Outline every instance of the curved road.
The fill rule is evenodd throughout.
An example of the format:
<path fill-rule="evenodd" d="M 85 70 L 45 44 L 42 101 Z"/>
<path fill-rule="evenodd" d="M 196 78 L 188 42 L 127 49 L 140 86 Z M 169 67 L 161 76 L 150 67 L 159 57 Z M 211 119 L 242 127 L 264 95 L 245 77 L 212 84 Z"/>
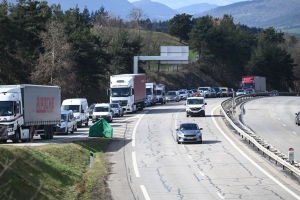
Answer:
<path fill-rule="evenodd" d="M 149 108 L 136 115 L 138 119 L 135 126 L 125 131 L 123 140 L 114 140 L 107 151 L 111 156 L 110 160 L 112 168 L 108 183 L 114 199 L 300 199 L 300 188 L 296 181 L 289 179 L 286 174 L 283 174 L 265 159 L 257 153 L 243 144 L 240 140 L 233 135 L 224 123 L 220 114 L 220 103 L 225 99 L 207 99 L 206 117 L 194 117 L 186 118 L 183 102 L 167 104 Z M 182 122 L 193 121 L 203 128 L 203 144 L 177 144 L 175 140 L 175 129 Z"/>
<path fill-rule="evenodd" d="M 300 109 L 300 97 L 287 97 L 279 96 L 275 97 L 262 98 L 250 101 L 246 103 L 244 107 L 245 109 L 244 120 L 248 127 L 249 127 L 259 136 L 267 141 L 281 151 L 287 156 L 289 148 L 294 148 L 295 160 L 300 161 L 300 126 L 295 125 L 295 115 Z"/>

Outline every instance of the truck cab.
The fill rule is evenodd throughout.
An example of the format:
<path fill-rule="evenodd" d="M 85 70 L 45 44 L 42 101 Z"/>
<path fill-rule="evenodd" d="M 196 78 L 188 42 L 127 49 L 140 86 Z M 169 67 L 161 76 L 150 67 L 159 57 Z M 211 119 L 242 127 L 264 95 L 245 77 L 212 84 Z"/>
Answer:
<path fill-rule="evenodd" d="M 165 104 L 166 102 L 165 86 L 162 84 L 158 84 L 156 87 L 156 93 L 157 103 Z"/>

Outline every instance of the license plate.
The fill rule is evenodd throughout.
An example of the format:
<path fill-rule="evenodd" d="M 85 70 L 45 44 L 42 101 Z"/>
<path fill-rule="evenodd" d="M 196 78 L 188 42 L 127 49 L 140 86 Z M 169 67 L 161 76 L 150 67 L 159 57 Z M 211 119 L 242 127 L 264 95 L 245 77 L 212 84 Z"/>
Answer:
<path fill-rule="evenodd" d="M 187 137 L 187 139 L 193 139 L 193 137 Z"/>

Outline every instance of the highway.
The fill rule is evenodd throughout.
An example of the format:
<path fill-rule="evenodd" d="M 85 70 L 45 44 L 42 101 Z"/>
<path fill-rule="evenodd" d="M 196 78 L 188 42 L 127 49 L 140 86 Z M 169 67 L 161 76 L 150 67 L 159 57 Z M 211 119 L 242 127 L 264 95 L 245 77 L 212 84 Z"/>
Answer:
<path fill-rule="evenodd" d="M 299 178 L 285 171 L 280 167 L 269 161 L 249 145 L 240 137 L 227 127 L 220 112 L 220 104 L 226 98 L 206 99 L 206 117 L 186 117 L 184 102 L 172 103 L 150 107 L 133 114 L 127 114 L 122 117 L 114 118 L 112 125 L 114 134 L 112 142 L 107 150 L 108 159 L 111 169 L 108 179 L 108 187 L 111 191 L 113 199 L 129 200 L 134 199 L 158 200 L 167 199 L 271 199 L 300 199 L 300 189 Z M 294 110 L 297 103 L 296 97 L 272 97 L 251 101 L 245 104 L 245 121 L 254 131 L 269 129 L 277 132 L 277 137 L 270 135 L 271 142 L 287 140 L 288 146 L 294 144 L 287 136 L 291 131 L 292 141 L 298 138 L 300 132 L 296 132 L 299 127 L 294 124 L 294 114 L 299 110 Z M 203 128 L 203 144 L 178 144 L 175 140 L 176 129 L 181 122 L 193 121 Z M 81 127 L 74 134 L 66 135 L 55 135 L 53 140 L 43 140 L 36 136 L 33 143 L 19 143 L 16 145 L 41 145 L 51 143 L 67 142 L 84 139 L 88 139 L 88 127 Z M 281 122 L 281 126 L 286 128 L 280 129 L 277 121 L 278 128 L 271 129 L 276 120 Z M 288 112 L 292 113 L 290 117 L 279 117 Z M 6 145 L 13 145 L 9 141 Z M 296 129 L 287 129 L 292 126 Z M 268 115 L 270 119 L 265 119 Z"/>
<path fill-rule="evenodd" d="M 300 161 L 300 127 L 295 124 L 295 115 L 300 109 L 300 97 L 294 97 L 279 96 L 275 97 L 272 97 L 257 99 L 249 102 L 245 104 L 244 109 L 245 110 L 244 117 L 244 122 L 258 135 L 267 141 L 278 149 L 283 152 L 287 155 L 289 148 L 294 148 L 295 161 L 296 160 Z"/>
<path fill-rule="evenodd" d="M 126 131 L 126 139 L 114 141 L 108 150 L 112 169 L 108 184 L 114 199 L 300 199 L 299 184 L 280 169 L 249 147 L 244 144 L 242 140 L 234 135 L 225 125 L 219 110 L 222 99 L 207 99 L 206 117 L 194 117 L 186 118 L 183 102 L 171 103 L 149 108 L 137 114 L 139 118 L 133 129 Z M 182 122 L 193 121 L 203 128 L 203 144 L 177 144 L 175 140 L 175 129 Z"/>

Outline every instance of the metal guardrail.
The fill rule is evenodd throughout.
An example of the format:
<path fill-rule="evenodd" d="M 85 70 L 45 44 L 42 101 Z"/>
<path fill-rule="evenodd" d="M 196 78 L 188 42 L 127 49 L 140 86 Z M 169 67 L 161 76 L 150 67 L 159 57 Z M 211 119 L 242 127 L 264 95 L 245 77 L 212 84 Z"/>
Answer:
<path fill-rule="evenodd" d="M 296 174 L 300 177 L 300 162 L 296 161 L 289 163 L 287 155 L 278 150 L 266 141 L 260 137 L 243 125 L 240 121 L 236 119 L 235 115 L 237 106 L 241 104 L 254 99 L 273 96 L 300 96 L 300 93 L 276 93 L 276 95 L 273 95 L 273 93 L 259 93 L 253 94 L 243 95 L 236 97 L 233 103 L 233 98 L 227 99 L 221 103 L 222 111 L 226 119 L 231 125 L 239 134 L 243 138 L 249 141 L 249 145 L 251 143 L 260 151 L 265 154 L 271 159 L 272 158 L 276 163 L 280 163 L 284 169 L 285 168 L 289 169 L 291 172 Z"/>

